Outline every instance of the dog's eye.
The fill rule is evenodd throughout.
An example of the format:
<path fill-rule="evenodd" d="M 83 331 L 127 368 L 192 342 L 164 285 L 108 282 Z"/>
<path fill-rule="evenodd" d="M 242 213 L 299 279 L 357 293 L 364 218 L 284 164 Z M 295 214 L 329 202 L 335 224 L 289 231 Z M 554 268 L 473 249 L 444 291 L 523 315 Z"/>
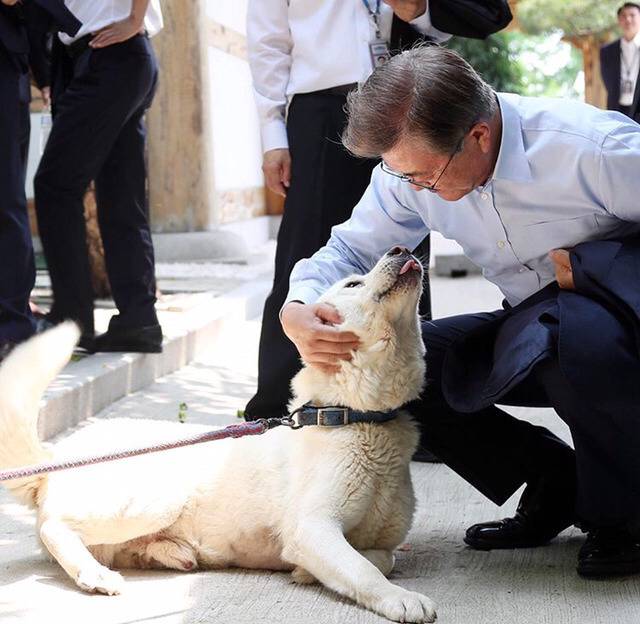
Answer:
<path fill-rule="evenodd" d="M 350 282 L 349 282 L 344 285 L 344 288 L 352 288 L 360 286 L 364 285 L 363 284 L 363 282 L 355 280 Z"/>

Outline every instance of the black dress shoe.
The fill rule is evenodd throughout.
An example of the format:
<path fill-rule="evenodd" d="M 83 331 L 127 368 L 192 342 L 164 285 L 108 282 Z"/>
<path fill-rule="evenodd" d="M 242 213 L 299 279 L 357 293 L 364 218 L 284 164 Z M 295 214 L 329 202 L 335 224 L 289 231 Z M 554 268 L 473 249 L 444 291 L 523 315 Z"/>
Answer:
<path fill-rule="evenodd" d="M 93 342 L 92 352 L 127 352 L 150 353 L 162 353 L 162 330 L 159 324 L 140 327 L 123 327 L 110 323 L 108 331 L 97 336 Z"/>
<path fill-rule="evenodd" d="M 600 578 L 640 573 L 640 540 L 624 529 L 596 529 L 589 532 L 585 543 L 579 550 L 577 571 L 580 576 L 591 578 Z"/>
<path fill-rule="evenodd" d="M 507 549 L 537 547 L 545 544 L 574 523 L 575 482 L 565 483 L 563 487 L 544 478 L 525 488 L 514 517 L 473 525 L 466 531 L 464 542 L 471 547 L 478 550 Z"/>

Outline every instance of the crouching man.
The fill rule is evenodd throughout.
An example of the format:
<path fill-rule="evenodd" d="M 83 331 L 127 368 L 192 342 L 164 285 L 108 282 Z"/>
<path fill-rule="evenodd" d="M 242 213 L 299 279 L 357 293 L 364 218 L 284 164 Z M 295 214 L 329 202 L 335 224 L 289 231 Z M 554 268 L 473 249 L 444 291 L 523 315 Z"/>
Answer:
<path fill-rule="evenodd" d="M 431 229 L 459 242 L 467 255 L 505 295 L 505 310 L 441 319 L 422 325 L 427 354 L 427 389 L 412 410 L 423 426 L 423 444 L 497 505 L 503 504 L 523 483 L 527 484 L 514 517 L 469 527 L 464 541 L 475 549 L 532 547 L 546 543 L 575 522 L 589 534 L 579 554 L 577 571 L 587 577 L 640 572 L 640 409 L 640 363 L 636 333 L 639 329 L 640 243 L 633 237 L 640 232 L 640 127 L 620 114 L 577 102 L 495 93 L 460 56 L 445 49 L 434 47 L 404 52 L 381 67 L 348 99 L 349 121 L 342 141 L 358 156 L 383 159 L 373 173 L 369 187 L 348 221 L 334 228 L 326 247 L 296 265 L 281 318 L 284 330 L 307 362 L 331 374 L 357 345 L 355 337 L 332 326 L 341 320 L 333 308 L 313 302 L 331 283 L 355 271 L 365 274 L 383 253 L 398 243 L 412 250 Z M 548 430 L 517 419 L 494 405 L 552 406 L 571 429 L 575 451 Z"/>

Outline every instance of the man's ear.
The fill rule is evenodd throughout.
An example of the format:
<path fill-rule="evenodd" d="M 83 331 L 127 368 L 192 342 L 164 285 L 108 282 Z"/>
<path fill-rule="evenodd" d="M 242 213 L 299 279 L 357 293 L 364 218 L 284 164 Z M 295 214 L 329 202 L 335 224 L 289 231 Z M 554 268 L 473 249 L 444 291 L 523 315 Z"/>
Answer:
<path fill-rule="evenodd" d="M 475 124 L 468 133 L 478 144 L 483 153 L 489 153 L 491 149 L 491 128 L 487 122 L 482 121 Z"/>

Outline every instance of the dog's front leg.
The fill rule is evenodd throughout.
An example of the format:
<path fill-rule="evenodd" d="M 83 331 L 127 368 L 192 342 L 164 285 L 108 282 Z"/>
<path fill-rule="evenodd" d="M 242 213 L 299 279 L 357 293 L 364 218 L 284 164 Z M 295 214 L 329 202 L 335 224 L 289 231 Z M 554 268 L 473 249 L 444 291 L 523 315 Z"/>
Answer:
<path fill-rule="evenodd" d="M 424 595 L 406 590 L 391 583 L 375 565 L 351 546 L 346 539 L 338 522 L 331 521 L 305 519 L 299 522 L 292 538 L 284 543 L 283 558 L 303 568 L 326 586 L 368 608 L 392 620 L 403 622 L 434 622 L 436 618 L 435 608 L 431 600 Z"/>
<path fill-rule="evenodd" d="M 95 592 L 112 595 L 121 593 L 125 581 L 120 574 L 109 569 L 99 563 L 91 554 L 78 534 L 60 520 L 49 519 L 43 522 L 40 528 L 40 536 L 44 544 L 51 554 L 81 589 L 90 592 Z"/>

